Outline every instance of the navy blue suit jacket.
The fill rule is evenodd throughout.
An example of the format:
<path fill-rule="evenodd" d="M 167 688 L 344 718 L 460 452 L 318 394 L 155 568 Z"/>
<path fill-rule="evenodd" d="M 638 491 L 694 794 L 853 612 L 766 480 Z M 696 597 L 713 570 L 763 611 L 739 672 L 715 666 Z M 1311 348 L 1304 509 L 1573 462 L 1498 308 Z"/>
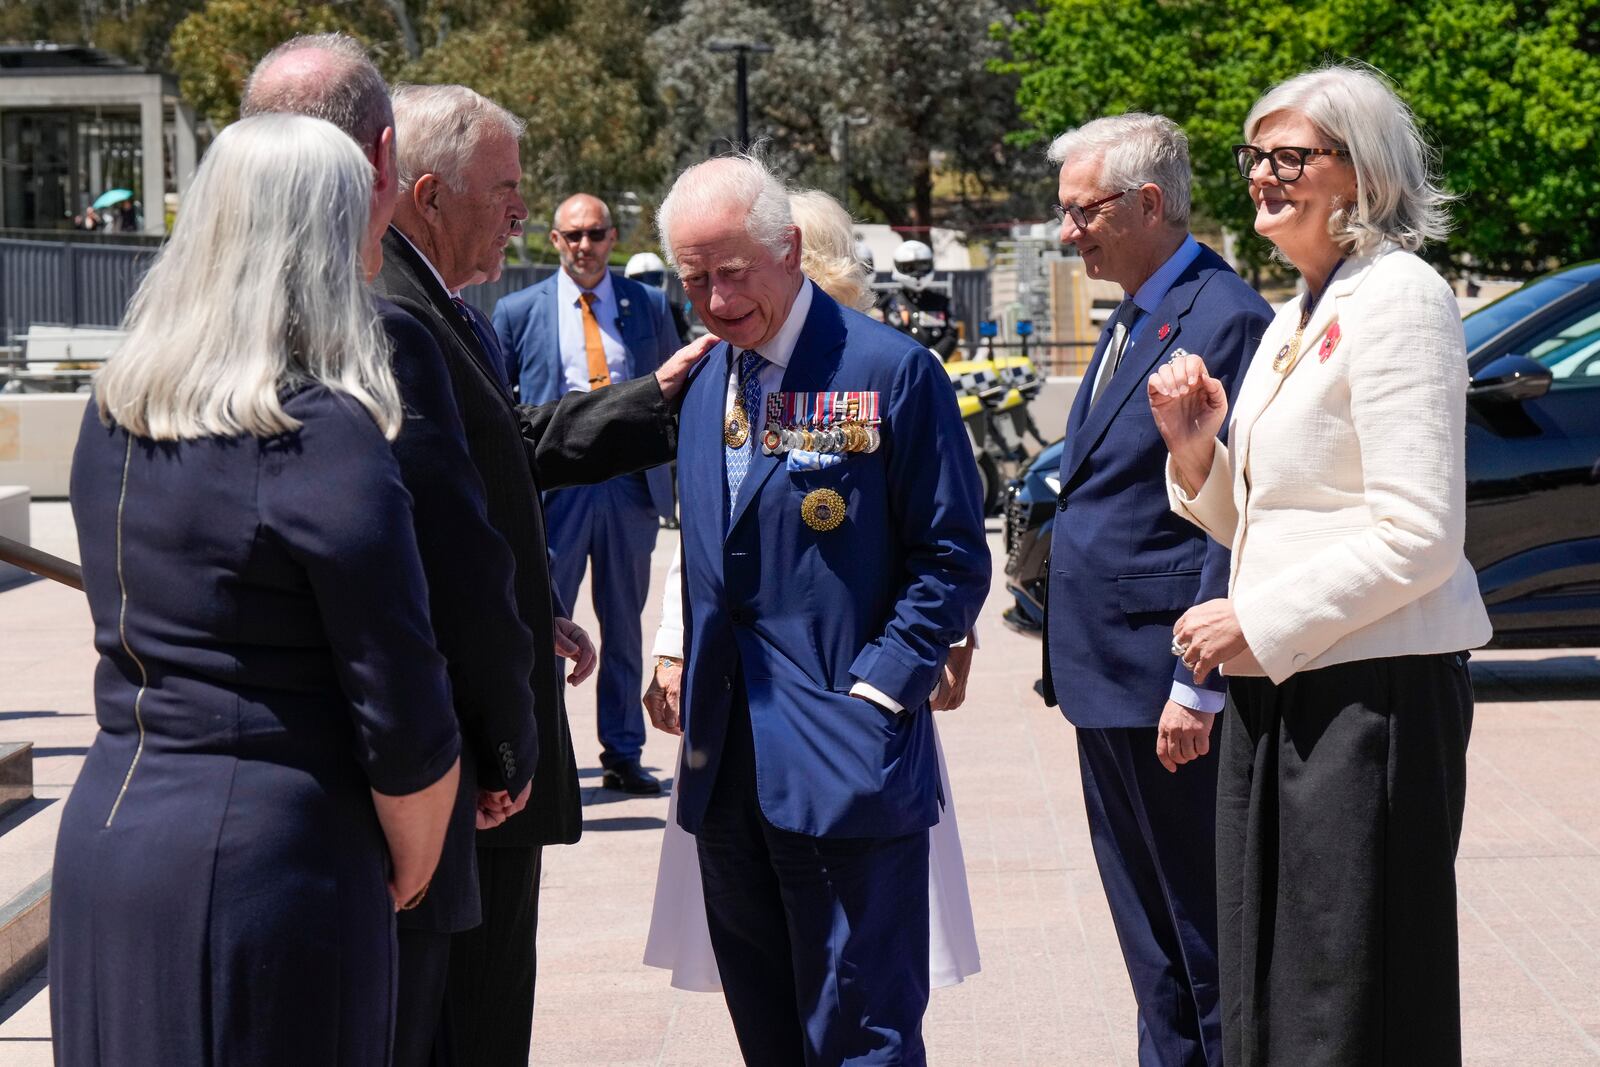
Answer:
<path fill-rule="evenodd" d="M 462 770 L 458 795 L 438 868 L 422 905 L 398 915 L 401 926 L 439 931 L 459 931 L 478 925 L 481 915 L 474 851 L 476 789 L 503 790 L 515 795 L 528 783 L 538 762 L 538 738 L 529 679 L 534 657 L 532 634 L 520 619 L 513 591 L 514 560 L 510 547 L 488 519 L 484 483 L 471 459 L 444 356 L 427 328 L 392 302 L 376 298 L 380 318 L 393 349 L 393 366 L 406 418 L 392 447 L 413 503 L 413 524 L 428 588 L 428 606 L 437 645 L 447 661 L 454 705 L 462 736 Z"/>
<path fill-rule="evenodd" d="M 507 364 L 507 378 L 518 388 L 521 403 L 535 406 L 554 401 L 567 391 L 560 345 L 558 302 L 559 272 L 535 284 L 501 299 L 493 309 L 492 322 Z M 626 351 L 629 380 L 637 379 L 653 373 L 681 346 L 664 291 L 632 280 L 612 271 L 611 279 L 618 306 L 615 321 Z M 674 519 L 671 468 L 663 466 L 645 472 L 653 503 L 662 518 Z"/>
<path fill-rule="evenodd" d="M 937 821 L 938 777 L 928 702 L 950 647 L 968 633 L 989 588 L 991 565 L 983 524 L 978 476 L 950 382 L 932 355 L 905 335 L 835 303 L 818 289 L 781 385 L 784 392 L 876 391 L 880 395 L 882 442 L 876 452 L 848 454 L 835 467 L 789 472 L 783 456 L 764 455 L 757 444 L 730 522 L 727 516 L 723 421 L 731 351 L 726 343 L 712 348 L 686 393 L 679 430 L 686 666 L 682 688 L 687 752 L 678 786 L 680 824 L 692 833 L 700 827 L 716 778 L 736 684 L 748 695 L 762 812 L 776 827 L 814 836 L 891 837 L 924 829 Z M 833 531 L 814 531 L 801 518 L 805 495 L 823 487 L 838 492 L 846 502 L 846 519 Z M 868 683 L 907 709 L 898 715 L 848 693 L 858 679 Z"/>
<path fill-rule="evenodd" d="M 1057 516 L 1053 525 L 1044 642 L 1045 698 L 1052 706 L 1063 693 L 1062 712 L 1076 726 L 1094 728 L 1154 726 L 1176 679 L 1194 685 L 1193 676 L 1170 651 L 1172 625 L 1191 605 L 1227 595 L 1228 551 L 1169 510 L 1164 473 L 1167 451 L 1150 413 L 1146 378 L 1179 347 L 1204 358 L 1209 372 L 1223 381 L 1231 399 L 1271 317 L 1270 307 L 1215 253 L 1203 246 L 1130 345 L 1099 403 L 1090 410 L 1090 399 L 1110 332 L 1103 333 L 1069 415 L 1061 466 Z M 1223 679 L 1214 671 L 1205 687 L 1221 689 Z"/>

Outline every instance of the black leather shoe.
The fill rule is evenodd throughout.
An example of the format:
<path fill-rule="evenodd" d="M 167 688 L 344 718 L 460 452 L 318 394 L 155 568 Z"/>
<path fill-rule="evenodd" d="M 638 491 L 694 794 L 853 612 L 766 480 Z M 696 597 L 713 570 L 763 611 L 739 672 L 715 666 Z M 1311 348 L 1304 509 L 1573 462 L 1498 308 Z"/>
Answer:
<path fill-rule="evenodd" d="M 662 790 L 660 781 L 634 761 L 606 768 L 602 778 L 602 787 L 608 789 L 635 795 L 659 795 Z"/>

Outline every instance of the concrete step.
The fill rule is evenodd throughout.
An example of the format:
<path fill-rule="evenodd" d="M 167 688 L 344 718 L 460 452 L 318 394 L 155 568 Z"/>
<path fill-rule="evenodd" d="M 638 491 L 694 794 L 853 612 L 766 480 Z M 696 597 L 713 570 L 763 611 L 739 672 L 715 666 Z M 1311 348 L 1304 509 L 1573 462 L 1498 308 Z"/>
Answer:
<path fill-rule="evenodd" d="M 33 763 L 31 742 L 0 743 L 0 818 L 33 799 Z"/>
<path fill-rule="evenodd" d="M 28 799 L 0 819 L 0 999 L 8 996 L 42 968 L 46 958 L 49 924 L 51 873 L 55 843 L 63 807 L 62 801 Z"/>

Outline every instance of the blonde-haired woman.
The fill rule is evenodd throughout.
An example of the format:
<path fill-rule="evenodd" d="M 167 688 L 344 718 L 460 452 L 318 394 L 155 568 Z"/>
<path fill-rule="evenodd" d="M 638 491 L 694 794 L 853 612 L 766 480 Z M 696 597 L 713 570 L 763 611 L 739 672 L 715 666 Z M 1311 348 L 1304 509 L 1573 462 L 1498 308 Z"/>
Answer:
<path fill-rule="evenodd" d="M 1236 156 L 1256 210 L 1255 226 L 1301 274 L 1307 291 L 1279 311 L 1239 388 L 1226 445 L 1214 439 L 1227 414 L 1227 396 L 1196 355 L 1176 359 L 1149 379 L 1151 409 L 1170 450 L 1169 493 L 1175 510 L 1233 549 L 1229 597 L 1195 606 L 1176 624 L 1173 649 L 1200 677 L 1219 667 L 1230 677 L 1217 800 L 1219 939 L 1224 1061 L 1230 1064 L 1455 1064 L 1461 1060 L 1454 863 L 1464 809 L 1466 751 L 1473 706 L 1466 651 L 1487 641 L 1491 627 L 1463 551 L 1466 358 L 1459 313 L 1449 287 L 1415 252 L 1446 229 L 1445 203 L 1411 113 L 1381 77 L 1366 69 L 1330 66 L 1273 87 L 1251 109 Z"/>
<path fill-rule="evenodd" d="M 840 304 L 865 313 L 875 306 L 868 267 L 856 257 L 852 219 L 844 207 L 828 193 L 815 189 L 793 192 L 789 199 L 791 214 L 802 235 L 801 266 L 803 273 Z"/>
<path fill-rule="evenodd" d="M 711 946 L 695 839 L 677 825 L 675 793 L 666 820 L 644 963 L 671 971 L 671 985 L 689 991 L 717 992 L 723 989 Z M 980 970 L 979 952 L 951 786 L 936 731 L 935 740 L 944 804 L 939 822 L 929 831 L 930 986 L 953 986 Z M 791 192 L 789 201 L 793 222 L 801 231 L 801 270 L 839 304 L 864 312 L 874 305 L 866 268 L 855 256 L 851 217 L 837 199 L 817 189 Z M 652 647 L 658 663 L 644 700 L 652 725 L 667 732 L 682 735 L 678 691 L 683 646 L 680 557 L 675 555 L 663 589 L 662 620 Z M 963 702 L 972 646 L 951 652 L 951 661 L 930 704 L 936 711 L 956 708 Z"/>
<path fill-rule="evenodd" d="M 54 864 L 50 954 L 51 1016 L 59 1065 L 269 1063 L 379 1065 L 389 1063 L 395 974 L 394 911 L 421 897 L 437 860 L 456 787 L 459 743 L 443 661 L 435 650 L 407 495 L 389 446 L 403 418 L 383 333 L 364 279 L 379 235 L 369 231 L 372 168 L 349 137 L 320 119 L 274 115 L 238 121 L 215 140 L 187 195 L 174 233 L 139 289 L 125 321 L 128 338 L 101 375 L 74 454 L 71 497 L 100 662 L 95 683 L 99 731 L 64 810 Z"/>

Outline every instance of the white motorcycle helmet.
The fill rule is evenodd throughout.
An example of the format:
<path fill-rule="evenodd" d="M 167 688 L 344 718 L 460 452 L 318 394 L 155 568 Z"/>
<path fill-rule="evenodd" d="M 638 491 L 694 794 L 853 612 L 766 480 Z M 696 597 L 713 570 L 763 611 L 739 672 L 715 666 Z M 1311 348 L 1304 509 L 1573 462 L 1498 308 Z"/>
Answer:
<path fill-rule="evenodd" d="M 926 243 L 915 240 L 909 240 L 902 243 L 894 252 L 894 280 L 902 285 L 916 289 L 921 289 L 932 279 L 933 269 L 933 251 Z"/>
<path fill-rule="evenodd" d="M 625 277 L 659 288 L 664 288 L 666 276 L 666 265 L 659 256 L 651 252 L 641 252 L 633 255 L 626 264 L 624 271 Z"/>
<path fill-rule="evenodd" d="M 865 241 L 857 240 L 853 252 L 855 258 L 865 267 L 869 274 L 874 273 L 876 269 L 875 264 L 875 257 L 872 250 Z"/>

